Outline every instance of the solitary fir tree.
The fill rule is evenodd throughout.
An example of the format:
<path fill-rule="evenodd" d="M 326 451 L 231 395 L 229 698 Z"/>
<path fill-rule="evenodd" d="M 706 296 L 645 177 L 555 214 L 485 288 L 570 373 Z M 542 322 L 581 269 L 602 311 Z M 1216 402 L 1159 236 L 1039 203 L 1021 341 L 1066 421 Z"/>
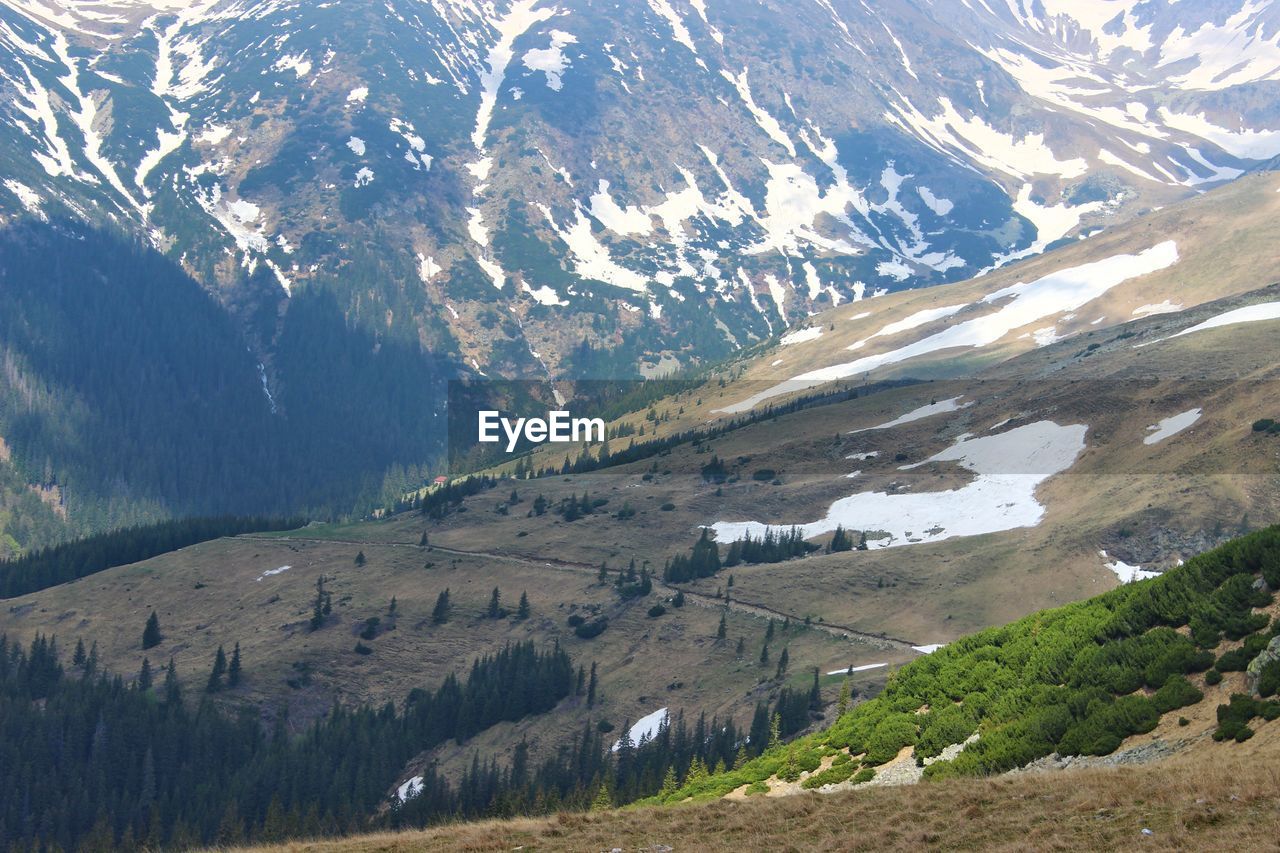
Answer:
<path fill-rule="evenodd" d="M 847 711 L 849 707 L 851 697 L 850 690 L 850 679 L 846 677 L 842 682 L 837 702 L 837 716 L 843 716 Z"/>
<path fill-rule="evenodd" d="M 180 703 L 181 699 L 181 693 L 180 686 L 176 670 L 175 659 L 171 657 L 167 666 L 164 684 L 165 702 L 169 705 L 176 705 Z"/>
<path fill-rule="evenodd" d="M 587 704 L 589 708 L 594 707 L 597 697 L 597 689 L 598 685 L 597 672 L 597 663 L 593 661 L 590 672 L 587 695 Z"/>
<path fill-rule="evenodd" d="M 160 644 L 163 638 L 160 628 L 157 612 L 152 610 L 146 623 L 142 637 L 142 649 L 150 649 Z"/>
<path fill-rule="evenodd" d="M 214 663 L 206 686 L 206 693 L 214 693 L 220 691 L 223 687 L 223 681 L 227 668 L 227 661 L 223 646 L 220 645 L 217 650 Z"/>
<path fill-rule="evenodd" d="M 769 661 L 769 647 L 767 641 L 762 647 L 759 660 L 760 666 L 766 666 Z"/>
<path fill-rule="evenodd" d="M 328 612 L 328 595 L 324 588 L 324 576 L 322 575 L 317 578 L 316 587 L 316 596 L 313 602 L 313 611 L 311 619 L 309 621 L 309 629 L 312 631 L 318 630 L 323 625 L 324 619 Z"/>
<path fill-rule="evenodd" d="M 354 564 L 358 567 L 363 567 L 366 563 L 366 558 L 361 549 L 354 559 Z"/>
<path fill-rule="evenodd" d="M 153 683 L 153 675 L 151 666 L 148 658 L 144 657 L 137 681 L 137 685 L 138 689 L 145 692 L 151 688 Z"/>
<path fill-rule="evenodd" d="M 776 679 L 781 679 L 785 676 L 789 662 L 789 653 L 788 649 L 784 647 L 784 649 L 778 660 L 775 676 Z"/>
<path fill-rule="evenodd" d="M 439 594 L 432 612 L 432 621 L 436 624 L 442 624 L 448 621 L 451 608 L 449 588 L 447 588 Z"/>
<path fill-rule="evenodd" d="M 722 640 L 726 638 L 727 634 L 727 626 L 725 614 L 722 612 L 719 621 L 716 636 L 717 640 Z"/>
<path fill-rule="evenodd" d="M 74 653 L 72 662 L 75 667 L 79 668 L 83 667 L 87 658 L 85 648 L 82 639 L 78 639 Z"/>
<path fill-rule="evenodd" d="M 519 602 L 517 612 L 517 619 L 524 620 L 528 618 L 530 614 L 530 607 L 527 595 L 527 592 L 522 592 Z"/>
<path fill-rule="evenodd" d="M 494 619 L 500 618 L 504 615 L 500 601 L 500 591 L 498 587 L 494 587 L 492 591 L 487 611 L 488 617 Z"/>
<path fill-rule="evenodd" d="M 242 676 L 240 649 L 239 643 L 236 641 L 227 674 L 227 687 L 234 688 L 240 684 Z"/>

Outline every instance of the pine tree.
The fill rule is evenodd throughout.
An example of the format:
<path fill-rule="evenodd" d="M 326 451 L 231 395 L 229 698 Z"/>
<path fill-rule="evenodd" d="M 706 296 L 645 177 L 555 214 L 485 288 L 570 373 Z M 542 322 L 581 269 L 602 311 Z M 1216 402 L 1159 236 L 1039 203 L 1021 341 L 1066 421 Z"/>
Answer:
<path fill-rule="evenodd" d="M 449 588 L 447 588 L 439 594 L 432 612 L 432 621 L 436 624 L 442 624 L 448 621 L 451 608 Z"/>
<path fill-rule="evenodd" d="M 152 648 L 160 644 L 163 638 L 160 629 L 160 625 L 156 611 L 152 610 L 146 623 L 142 637 L 142 646 L 143 650 Z"/>
<path fill-rule="evenodd" d="M 682 590 L 678 590 L 672 600 L 673 607 L 680 608 L 685 605 L 685 595 Z"/>
<path fill-rule="evenodd" d="M 153 675 L 150 663 L 148 658 L 144 657 L 137 681 L 137 685 L 138 689 L 145 692 L 151 688 L 153 681 Z"/>
<path fill-rule="evenodd" d="M 590 810 L 596 812 L 608 810 L 613 808 L 613 802 L 609 792 L 607 784 L 601 783 L 598 788 L 596 794 L 591 803 Z"/>
<path fill-rule="evenodd" d="M 180 686 L 176 670 L 175 659 L 171 657 L 167 667 L 164 685 L 165 701 L 168 705 L 177 705 L 181 699 L 181 695 Z"/>
<path fill-rule="evenodd" d="M 775 635 L 775 623 L 771 618 L 768 623 L 765 635 L 765 642 L 766 644 L 772 641 Z"/>
<path fill-rule="evenodd" d="M 524 620 L 528 618 L 530 614 L 530 607 L 526 592 L 522 592 L 517 609 L 517 618 L 520 620 Z"/>
<path fill-rule="evenodd" d="M 488 617 L 494 619 L 501 618 L 503 614 L 500 602 L 500 591 L 498 587 L 494 587 L 492 591 L 487 611 Z"/>
<path fill-rule="evenodd" d="M 842 682 L 837 704 L 837 717 L 843 716 L 847 711 L 849 707 L 851 698 L 850 691 L 850 680 L 846 677 Z"/>
<path fill-rule="evenodd" d="M 720 618 L 716 636 L 717 640 L 722 640 L 726 638 L 727 632 L 726 615 L 722 612 Z"/>
<path fill-rule="evenodd" d="M 78 639 L 73 658 L 73 665 L 78 668 L 83 668 L 87 658 L 85 648 L 82 639 Z"/>
<path fill-rule="evenodd" d="M 358 567 L 363 567 L 366 563 L 366 558 L 361 549 L 357 554 L 354 559 L 354 564 Z"/>
<path fill-rule="evenodd" d="M 388 615 L 392 616 L 396 615 L 398 609 L 398 605 L 397 598 L 393 596 L 389 604 L 388 611 Z"/>
<path fill-rule="evenodd" d="M 421 535 L 419 542 L 419 547 L 428 547 L 429 543 L 428 533 L 425 530 Z"/>
<path fill-rule="evenodd" d="M 673 793 L 677 787 L 677 780 L 674 765 L 668 765 L 659 793 L 664 796 Z"/>
<path fill-rule="evenodd" d="M 745 640 L 741 635 L 737 641 L 735 653 L 738 658 L 741 658 L 745 650 Z"/>
<path fill-rule="evenodd" d="M 780 732 L 781 724 L 781 715 L 775 712 L 770 719 L 769 742 L 770 746 L 777 744 L 781 741 L 781 736 Z"/>
<path fill-rule="evenodd" d="M 596 704 L 598 683 L 597 674 L 597 664 L 593 660 L 590 672 L 587 696 L 587 702 L 588 708 L 592 708 Z"/>
<path fill-rule="evenodd" d="M 767 641 L 762 647 L 759 659 L 760 666 L 766 666 L 769 662 L 769 647 Z"/>
<path fill-rule="evenodd" d="M 608 578 L 608 570 L 607 561 L 602 561 L 598 570 L 597 579 L 599 583 L 606 583 Z"/>
<path fill-rule="evenodd" d="M 821 699 L 820 676 L 818 667 L 813 667 L 813 682 L 810 690 L 810 694 L 809 698 L 810 702 L 810 710 L 815 711 L 820 711 L 822 704 Z"/>
<path fill-rule="evenodd" d="M 314 631 L 322 627 L 327 611 L 328 596 L 324 588 L 324 576 L 322 575 L 317 578 L 316 587 L 317 592 L 313 604 L 313 611 L 312 616 L 309 622 L 309 630 Z"/>
<path fill-rule="evenodd" d="M 241 683 L 242 675 L 242 671 L 240 649 L 239 643 L 236 641 L 227 674 L 227 686 L 230 688 L 236 688 Z"/>
<path fill-rule="evenodd" d="M 220 691 L 223 687 L 223 679 L 226 673 L 227 667 L 227 661 L 223 647 L 220 645 L 217 650 L 214 663 L 206 686 L 206 693 L 214 693 Z"/>
<path fill-rule="evenodd" d="M 98 653 L 97 642 L 95 639 L 91 645 L 89 653 L 84 666 L 84 671 L 86 676 L 90 676 L 96 672 L 99 658 Z"/>
<path fill-rule="evenodd" d="M 789 651 L 785 646 L 782 653 L 779 657 L 775 675 L 775 678 L 781 679 L 785 676 L 789 661 Z"/>

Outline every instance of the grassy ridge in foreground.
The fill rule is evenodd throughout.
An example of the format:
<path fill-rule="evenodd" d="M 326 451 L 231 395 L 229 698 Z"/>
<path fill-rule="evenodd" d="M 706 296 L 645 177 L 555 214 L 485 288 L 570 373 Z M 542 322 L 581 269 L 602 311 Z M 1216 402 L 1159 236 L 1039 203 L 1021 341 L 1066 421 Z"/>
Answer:
<path fill-rule="evenodd" d="M 1260 850 L 1273 848 L 1280 823 L 1280 774 L 1271 751 L 1259 755 L 1221 756 L 1194 766 L 1090 769 L 951 781 L 936 785 L 868 789 L 819 797 L 754 798 L 751 802 L 712 801 L 684 807 L 647 807 L 455 824 L 414 832 L 382 834 L 255 848 L 263 853 L 420 853 L 431 851 L 557 851 L 665 849 L 708 851 L 813 850 L 918 851 L 922 849 L 1008 851 L 1112 850 L 1142 848 L 1190 850 Z"/>
<path fill-rule="evenodd" d="M 962 743 L 976 732 L 980 736 L 952 760 L 937 760 L 925 769 L 926 778 L 988 774 L 1009 770 L 1050 754 L 1101 755 L 1114 751 L 1126 736 L 1154 729 L 1163 713 L 1200 701 L 1202 694 L 1185 677 L 1227 663 L 1234 651 L 1216 659 L 1213 651 L 1225 638 L 1255 649 L 1280 628 L 1268 628 L 1269 616 L 1252 611 L 1272 603 L 1272 593 L 1255 585 L 1259 573 L 1271 589 L 1280 588 L 1280 529 L 1279 525 L 1238 539 L 1149 581 L 1127 585 L 1091 599 L 1031 615 L 1009 625 L 978 632 L 911 663 L 894 675 L 881 695 L 844 713 L 829 729 L 771 750 L 733 771 L 685 780 L 683 785 L 645 801 L 654 804 L 719 797 L 748 784 L 758 793 L 770 776 L 792 781 L 834 755 L 832 765 L 807 781 L 816 784 L 839 783 L 895 758 L 904 747 L 912 747 L 918 761 L 938 757 L 946 746 Z M 1280 703 L 1268 702 L 1258 708 L 1269 717 L 1280 711 Z"/>

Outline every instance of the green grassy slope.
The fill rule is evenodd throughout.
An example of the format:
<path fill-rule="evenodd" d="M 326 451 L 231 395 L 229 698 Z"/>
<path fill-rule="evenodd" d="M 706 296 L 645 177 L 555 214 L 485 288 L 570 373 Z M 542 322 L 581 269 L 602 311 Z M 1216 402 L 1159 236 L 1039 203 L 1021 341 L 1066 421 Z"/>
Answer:
<path fill-rule="evenodd" d="M 1055 752 L 1065 755 L 1103 755 L 1113 752 L 1127 736 L 1155 729 L 1164 713 L 1201 701 L 1203 694 L 1187 677 L 1207 670 L 1207 684 L 1217 683 L 1221 672 L 1243 669 L 1280 631 L 1268 610 L 1280 581 L 1280 526 L 1230 542 L 1154 579 L 1125 586 L 1088 600 L 1034 614 L 1011 624 L 967 636 L 898 670 L 881 695 L 844 713 L 829 729 L 787 745 L 779 745 L 733 771 L 687 779 L 681 787 L 654 797 L 652 803 L 667 803 L 722 796 L 751 784 L 761 793 L 768 780 L 796 781 L 804 773 L 826 768 L 806 778 L 805 787 L 871 779 L 877 768 L 909 748 L 919 762 L 929 761 L 925 778 L 996 773 L 1018 767 Z M 1264 668 L 1258 683 L 1263 700 L 1239 693 L 1219 713 L 1215 739 L 1248 740 L 1254 717 L 1270 720 L 1280 716 L 1280 702 L 1271 699 L 1280 681 L 1280 662 Z M 978 737 L 957 754 L 935 761 L 947 747 L 963 743 L 976 733 Z"/>

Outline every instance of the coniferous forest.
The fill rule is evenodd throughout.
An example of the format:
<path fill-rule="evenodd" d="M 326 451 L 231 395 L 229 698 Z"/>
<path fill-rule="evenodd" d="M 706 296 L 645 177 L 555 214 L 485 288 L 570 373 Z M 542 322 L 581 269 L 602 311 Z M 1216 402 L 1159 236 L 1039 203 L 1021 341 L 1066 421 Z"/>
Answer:
<path fill-rule="evenodd" d="M 97 668 L 95 655 L 67 657 L 52 638 L 39 637 L 26 649 L 0 638 L 0 791 L 0 846 L 7 850 L 149 848 L 181 849 L 200 845 L 332 835 L 380 827 L 420 826 L 457 818 L 542 812 L 558 808 L 587 808 L 600 801 L 622 804 L 731 767 L 760 752 L 770 739 L 807 725 L 814 696 L 786 691 L 774 710 L 759 704 L 749 734 L 728 721 L 699 718 L 691 728 L 681 716 L 639 745 L 591 724 L 540 762 L 532 762 L 526 742 L 513 743 L 502 755 L 475 756 L 470 769 L 451 782 L 426 768 L 416 795 L 402 803 L 393 791 L 412 758 L 451 739 L 463 744 L 492 725 L 550 711 L 560 703 L 589 701 L 567 654 L 557 646 L 541 651 L 528 641 L 476 660 L 465 677 L 449 676 L 434 690 L 413 690 L 401 706 L 335 708 L 300 734 L 288 734 L 284 718 L 268 731 L 253 711 L 233 712 L 180 688 L 174 664 L 149 666 L 132 683 Z"/>
<path fill-rule="evenodd" d="M 367 512 L 420 479 L 443 458 L 445 380 L 451 375 L 451 356 L 430 353 L 406 333 L 367 330 L 344 315 L 335 299 L 319 287 L 301 292 L 284 304 L 277 284 L 263 281 L 257 305 L 235 306 L 238 322 L 174 262 L 147 247 L 107 232 L 68 225 L 30 222 L 0 232 L 0 429 L 12 458 L 0 468 L 59 496 L 65 523 L 25 495 L 22 483 L 0 480 L 0 518 L 13 541 L 8 550 L 31 550 L 79 535 L 189 515 L 305 513 L 314 518 Z M 252 349 L 270 354 L 269 364 L 252 355 Z"/>

